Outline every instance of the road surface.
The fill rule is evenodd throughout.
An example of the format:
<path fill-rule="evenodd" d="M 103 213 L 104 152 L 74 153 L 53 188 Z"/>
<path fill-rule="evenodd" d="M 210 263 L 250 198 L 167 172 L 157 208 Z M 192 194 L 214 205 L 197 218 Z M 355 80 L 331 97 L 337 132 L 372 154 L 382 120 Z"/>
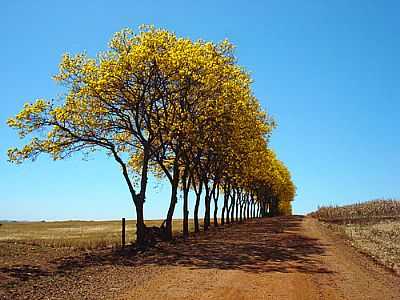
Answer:
<path fill-rule="evenodd" d="M 160 247 L 154 255 L 144 259 L 148 274 L 152 274 L 153 268 L 158 270 L 143 282 L 137 282 L 132 289 L 121 295 L 122 299 L 305 299 L 380 299 L 400 299 L 400 278 L 376 264 L 368 258 L 358 253 L 339 237 L 326 229 L 313 219 L 297 216 L 280 218 L 253 220 L 241 225 L 235 225 L 219 229 L 212 233 L 195 238 L 184 244 L 179 243 L 173 247 Z"/>

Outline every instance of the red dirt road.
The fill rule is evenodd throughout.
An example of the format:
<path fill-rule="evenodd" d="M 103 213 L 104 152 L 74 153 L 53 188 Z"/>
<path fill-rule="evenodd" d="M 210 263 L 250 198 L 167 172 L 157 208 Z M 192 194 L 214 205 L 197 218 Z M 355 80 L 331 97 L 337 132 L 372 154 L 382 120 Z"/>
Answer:
<path fill-rule="evenodd" d="M 316 221 L 310 218 L 291 217 L 248 221 L 248 223 L 221 229 L 212 234 L 195 239 L 186 244 L 178 245 L 171 249 L 161 249 L 162 257 L 156 264 L 157 268 L 161 267 L 157 275 L 137 286 L 123 295 L 121 299 L 361 299 L 400 299 L 400 278 L 385 270 L 344 243 L 341 239 L 325 229 Z"/>

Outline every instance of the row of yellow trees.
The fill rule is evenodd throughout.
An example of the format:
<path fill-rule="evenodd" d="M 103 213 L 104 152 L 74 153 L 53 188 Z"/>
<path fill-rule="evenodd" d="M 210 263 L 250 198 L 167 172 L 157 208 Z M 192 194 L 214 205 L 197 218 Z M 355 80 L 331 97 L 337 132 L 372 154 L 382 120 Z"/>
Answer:
<path fill-rule="evenodd" d="M 148 233 L 144 221 L 143 207 L 145 202 L 148 178 L 150 174 L 170 181 L 172 191 L 166 218 L 162 226 L 162 234 L 165 239 L 172 239 L 172 220 L 179 190 L 183 191 L 183 235 L 188 236 L 188 204 L 189 190 L 193 190 L 196 196 L 194 212 L 195 232 L 200 230 L 198 214 L 201 198 L 205 204 L 204 230 L 209 229 L 211 216 L 211 203 L 214 202 L 213 223 L 218 226 L 218 199 L 223 198 L 221 223 L 228 223 L 234 220 L 258 216 L 290 214 L 295 191 L 289 171 L 268 146 L 268 141 L 275 124 L 261 109 L 258 101 L 252 93 L 250 76 L 244 69 L 237 65 L 232 44 L 226 41 L 217 44 L 200 40 L 196 41 L 179 37 L 168 31 L 145 25 L 136 34 L 127 29 L 115 34 L 110 43 L 110 49 L 91 59 L 86 54 L 64 55 L 55 79 L 66 87 L 68 91 L 62 101 L 49 101 L 40 99 L 31 104 L 26 104 L 20 113 L 8 120 L 8 125 L 18 130 L 20 137 L 33 136 L 23 148 L 11 148 L 8 153 L 10 161 L 19 163 L 26 159 L 35 159 L 40 153 L 48 153 L 56 160 L 65 158 L 76 152 L 90 153 L 102 149 L 119 164 L 136 208 L 137 224 L 137 244 L 148 243 Z"/>

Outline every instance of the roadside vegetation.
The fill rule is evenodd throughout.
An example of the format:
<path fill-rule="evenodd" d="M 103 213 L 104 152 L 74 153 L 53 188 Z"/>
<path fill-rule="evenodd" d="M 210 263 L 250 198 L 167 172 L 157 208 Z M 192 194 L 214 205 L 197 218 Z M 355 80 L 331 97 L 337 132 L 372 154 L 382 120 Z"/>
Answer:
<path fill-rule="evenodd" d="M 320 220 L 330 222 L 343 222 L 348 223 L 354 221 L 366 221 L 370 222 L 375 219 L 379 220 L 387 218 L 400 218 L 400 200 L 373 200 L 369 201 L 355 204 L 343 206 L 331 206 L 321 207 L 315 212 L 311 213 L 312 216 L 316 217 Z"/>
<path fill-rule="evenodd" d="M 400 200 L 374 200 L 366 202 L 351 205 L 341 206 L 320 207 L 316 212 L 311 213 L 311 216 L 320 220 L 330 228 L 343 234 L 350 241 L 353 246 L 399 274 L 400 274 Z"/>
<path fill-rule="evenodd" d="M 0 229 L 0 248 L 3 243 L 22 244 L 36 246 L 41 246 L 55 248 L 67 248 L 81 250 L 93 250 L 101 248 L 121 248 L 121 221 L 56 221 L 54 222 L 5 222 Z M 136 223 L 133 219 L 126 221 L 126 231 L 125 236 L 127 245 L 135 242 Z M 182 234 L 182 220 L 176 219 L 173 222 L 173 232 L 177 234 Z M 163 220 L 146 220 L 147 226 L 160 226 Z M 189 232 L 194 232 L 194 225 L 191 219 L 189 225 Z"/>
<path fill-rule="evenodd" d="M 101 52 L 93 58 L 84 53 L 66 54 L 62 57 L 58 73 L 54 77 L 55 81 L 64 86 L 67 92 L 57 100 L 40 99 L 25 104 L 21 112 L 8 120 L 8 125 L 16 130 L 25 143 L 22 147 L 8 149 L 9 161 L 16 163 L 35 159 L 42 154 L 48 154 L 55 160 L 65 159 L 76 153 L 86 156 L 101 150 L 120 167 L 122 178 L 127 184 L 136 213 L 136 241 L 138 245 L 152 244 L 156 239 L 171 240 L 173 236 L 173 219 L 179 191 L 183 193 L 183 214 L 182 231 L 185 238 L 189 233 L 189 191 L 193 189 L 196 199 L 193 215 L 195 232 L 200 232 L 199 205 L 205 206 L 204 227 L 206 232 L 213 222 L 214 226 L 235 221 L 241 222 L 249 218 L 291 214 L 291 202 L 296 194 L 289 170 L 269 147 L 269 141 L 276 123 L 262 108 L 251 87 L 252 80 L 248 72 L 238 65 L 234 52 L 234 46 L 226 40 L 216 43 L 179 37 L 169 31 L 149 26 L 142 26 L 137 34 L 128 29 L 117 32 L 111 40 L 108 50 Z M 145 224 L 144 208 L 149 175 L 165 180 L 171 184 L 171 193 L 164 221 L 158 227 Z"/>
<path fill-rule="evenodd" d="M 121 246 L 121 221 L 59 221 L 55 222 L 12 222 L 4 223 L 0 230 L 0 242 L 4 242 L 24 244 L 36 246 L 44 246 L 56 248 L 64 247 L 85 250 L 89 250 L 97 248 L 112 247 L 116 248 Z M 135 225 L 135 221 L 127 221 L 126 226 L 126 242 L 134 242 Z M 163 222 L 155 220 L 153 221 L 148 221 L 148 225 L 158 226 Z M 176 231 L 178 226 L 182 223 L 178 221 L 173 224 Z"/>

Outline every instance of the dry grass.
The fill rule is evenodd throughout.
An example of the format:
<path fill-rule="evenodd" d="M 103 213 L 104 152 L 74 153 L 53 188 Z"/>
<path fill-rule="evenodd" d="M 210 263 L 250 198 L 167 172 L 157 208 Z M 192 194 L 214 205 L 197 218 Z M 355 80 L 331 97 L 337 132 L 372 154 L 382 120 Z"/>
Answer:
<path fill-rule="evenodd" d="M 387 267 L 393 270 L 400 275 L 400 201 L 396 200 L 376 200 L 367 202 L 339 207 L 322 207 L 310 215 L 326 223 L 330 228 L 340 232 L 350 241 L 353 246 L 362 252 L 372 257 Z"/>
<path fill-rule="evenodd" d="M 331 206 L 321 207 L 315 212 L 311 213 L 311 216 L 318 218 L 320 220 L 330 222 L 342 222 L 346 223 L 356 221 L 356 222 L 364 220 L 369 221 L 377 219 L 381 219 L 400 218 L 400 201 L 391 199 L 392 200 L 385 200 L 375 200 L 366 202 L 343 206 Z"/>
<path fill-rule="evenodd" d="M 56 247 L 56 248 L 65 247 L 80 249 L 91 249 L 107 247 L 119 247 L 121 244 L 121 221 L 62 221 L 58 222 L 15 222 L 5 223 L 0 226 L 0 241 L 24 243 L 32 245 Z M 136 229 L 135 221 L 126 221 L 126 243 L 134 242 Z M 180 232 L 182 227 L 182 220 L 174 220 L 172 229 L 176 232 Z M 150 220 L 145 222 L 147 226 L 159 226 L 163 220 Z"/>

